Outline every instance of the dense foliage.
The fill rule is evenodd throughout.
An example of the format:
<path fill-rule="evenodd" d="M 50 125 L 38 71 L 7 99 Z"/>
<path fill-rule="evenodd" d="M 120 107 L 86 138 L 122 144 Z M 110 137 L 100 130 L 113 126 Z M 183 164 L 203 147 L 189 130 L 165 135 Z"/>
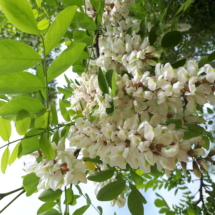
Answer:
<path fill-rule="evenodd" d="M 75 204 L 78 196 L 84 196 L 88 202 L 72 214 L 79 215 L 85 213 L 92 203 L 88 195 L 81 191 L 81 183 L 95 182 L 96 197 L 100 201 L 108 201 L 121 207 L 127 204 L 131 215 L 139 215 L 144 213 L 144 205 L 147 201 L 141 191 L 165 189 L 184 193 L 180 203 L 172 206 L 158 193 L 154 205 L 159 208 L 159 213 L 168 215 L 181 214 L 213 214 L 215 206 L 214 200 L 215 196 L 214 191 L 215 185 L 208 170 L 213 168 L 215 151 L 213 147 L 214 140 L 213 109 L 215 102 L 215 70 L 212 66 L 215 57 L 213 36 L 214 32 L 213 13 L 214 3 L 209 1 L 184 1 L 100 0 L 30 0 L 0 0 L 1 11 L 0 16 L 0 135 L 4 143 L 0 147 L 4 151 L 1 160 L 1 169 L 2 173 L 19 158 L 26 155 L 26 163 L 24 167 L 26 174 L 23 178 L 23 187 L 7 193 L 0 194 L 1 199 L 13 193 L 20 192 L 15 199 L 24 193 L 29 197 L 40 189 L 44 190 L 38 198 L 45 203 L 38 209 L 37 214 L 50 215 L 71 214 L 70 209 Z M 80 77 L 72 80 L 64 75 L 67 86 L 55 88 L 55 79 L 72 66 L 72 71 Z M 197 199 L 189 189 L 189 184 L 196 180 L 199 182 Z M 12 124 L 21 138 L 10 142 Z M 99 205 L 95 210 L 102 215 L 102 209 Z M 79 192 L 77 196 L 74 192 L 74 185 Z M 56 100 L 56 90 L 61 98 Z M 16 145 L 11 153 L 11 144 Z M 67 46 L 62 52 L 62 45 Z M 61 203 L 61 195 L 65 200 Z M 4 211 L 10 203 L 0 211 Z M 207 19 L 206 25 L 203 20 Z"/>

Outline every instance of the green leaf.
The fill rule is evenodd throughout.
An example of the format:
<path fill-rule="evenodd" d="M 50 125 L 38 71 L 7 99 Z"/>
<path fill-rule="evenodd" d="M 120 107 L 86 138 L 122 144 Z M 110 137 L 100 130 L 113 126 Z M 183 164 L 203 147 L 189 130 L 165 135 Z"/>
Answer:
<path fill-rule="evenodd" d="M 130 172 L 132 180 L 134 181 L 136 185 L 142 185 L 144 181 L 144 179 L 139 175 L 135 172 L 131 170 Z"/>
<path fill-rule="evenodd" d="M 36 0 L 36 4 L 39 9 L 41 6 L 41 1 L 40 0 Z"/>
<path fill-rule="evenodd" d="M 143 203 L 141 204 L 146 204 L 147 202 L 145 198 L 140 192 L 133 184 L 129 183 L 129 185 L 131 189 L 135 194 L 135 196 Z"/>
<path fill-rule="evenodd" d="M 207 109 L 208 114 L 213 114 L 214 113 L 212 109 L 208 108 Z"/>
<path fill-rule="evenodd" d="M 76 21 L 79 27 L 83 29 L 85 29 L 90 31 L 94 31 L 98 28 L 97 27 L 93 19 L 86 14 L 87 13 L 81 12 L 77 12 L 76 17 Z"/>
<path fill-rule="evenodd" d="M 19 111 L 24 109 L 30 113 L 35 113 L 39 112 L 39 110 L 43 109 L 43 105 L 42 104 L 39 100 L 33 98 L 22 96 L 24 97 L 21 97 L 15 98 L 11 100 L 4 105 L 0 108 L 0 114 L 1 116 L 16 115 Z"/>
<path fill-rule="evenodd" d="M 38 32 L 36 20 L 35 20 L 33 12 L 28 1 L 29 0 L 18 0 L 20 1 L 14 0 L 0 0 L 0 4 L 3 11 L 6 16 L 11 23 L 17 28 L 24 32 L 31 34 L 39 35 L 39 32 Z"/>
<path fill-rule="evenodd" d="M 106 79 L 108 84 L 111 89 L 112 87 L 112 79 L 113 73 L 113 69 L 111 69 L 107 71 L 105 77 L 106 75 Z"/>
<path fill-rule="evenodd" d="M 113 182 L 112 182 L 103 187 L 98 193 L 97 195 L 97 199 L 100 201 L 109 201 L 114 199 L 118 197 L 117 196 L 121 194 L 125 188 L 125 181 L 123 180 L 118 180 Z"/>
<path fill-rule="evenodd" d="M 63 117 L 66 121 L 70 121 L 70 116 L 62 100 L 59 100 L 60 111 Z"/>
<path fill-rule="evenodd" d="M 171 64 L 173 68 L 178 68 L 184 66 L 186 62 L 186 58 L 179 60 Z"/>
<path fill-rule="evenodd" d="M 52 202 L 60 198 L 61 194 L 62 194 L 62 190 L 58 189 L 59 190 L 54 191 L 51 189 L 47 189 L 43 191 L 38 198 L 40 198 L 38 199 L 44 202 Z"/>
<path fill-rule="evenodd" d="M 40 110 L 35 119 L 35 128 L 39 129 L 40 128 L 45 128 L 43 129 L 47 128 L 49 121 L 49 114 L 50 114 L 48 109 L 44 108 L 45 109 Z"/>
<path fill-rule="evenodd" d="M 1 163 L 1 169 L 2 173 L 5 173 L 7 167 L 9 162 L 10 152 L 9 148 L 7 147 L 4 152 L 2 156 Z"/>
<path fill-rule="evenodd" d="M 26 192 L 26 196 L 30 196 L 34 193 L 37 192 L 37 186 L 39 182 L 40 178 L 35 175 L 37 174 L 33 173 L 29 173 L 31 174 L 26 175 L 23 180 L 23 186 Z"/>
<path fill-rule="evenodd" d="M 174 18 L 172 22 L 171 29 L 172 31 L 177 30 L 178 22 L 178 18 Z"/>
<path fill-rule="evenodd" d="M 38 137 L 39 139 L 39 135 L 43 132 L 39 130 L 38 130 L 34 128 L 30 130 L 29 130 L 26 135 L 25 137 L 26 138 L 22 140 L 19 148 L 18 155 L 19 158 L 24 155 L 31 153 L 39 149 L 40 149 L 39 142 Z"/>
<path fill-rule="evenodd" d="M 166 202 L 162 199 L 156 199 L 154 203 L 156 207 L 163 207 L 167 206 Z"/>
<path fill-rule="evenodd" d="M 214 59 L 215 61 L 215 51 L 213 52 L 209 55 L 208 54 L 208 58 L 209 62 L 213 61 Z"/>
<path fill-rule="evenodd" d="M 64 3 L 64 4 L 69 6 L 76 5 L 79 7 L 84 4 L 84 0 L 62 0 L 60 1 Z"/>
<path fill-rule="evenodd" d="M 207 56 L 205 57 L 204 57 L 199 61 L 198 66 L 199 68 L 204 66 L 204 65 L 209 63 L 211 61 L 208 60 L 208 56 Z"/>
<path fill-rule="evenodd" d="M 109 170 L 105 170 L 100 172 L 98 172 L 89 176 L 88 175 L 88 180 L 94 181 L 97 182 L 102 182 L 107 180 L 111 178 L 114 174 L 114 170 L 110 169 Z"/>
<path fill-rule="evenodd" d="M 177 130 L 178 129 L 182 127 L 182 120 L 178 119 L 170 119 L 166 121 L 167 126 L 168 125 L 171 124 L 175 124 Z"/>
<path fill-rule="evenodd" d="M 5 141 L 8 141 L 11 135 L 11 125 L 9 120 L 5 118 L 1 117 L 0 118 L 0 134 L 1 138 Z"/>
<path fill-rule="evenodd" d="M 56 205 L 56 202 L 46 202 L 48 203 L 44 203 L 38 210 L 37 213 L 38 215 L 44 212 L 48 211 Z"/>
<path fill-rule="evenodd" d="M 52 119 L 51 124 L 53 125 L 57 125 L 58 123 L 58 117 L 56 107 L 54 100 L 51 104 L 51 107 L 50 107 L 52 115 Z"/>
<path fill-rule="evenodd" d="M 150 31 L 149 34 L 149 40 L 151 47 L 155 42 L 156 41 L 158 34 L 157 36 L 156 32 L 159 26 L 158 25 L 154 25 Z"/>
<path fill-rule="evenodd" d="M 58 91 L 63 94 L 64 94 L 64 99 L 66 99 L 70 97 L 71 97 L 72 93 L 71 89 L 69 90 L 64 88 L 58 87 L 57 86 Z"/>
<path fill-rule="evenodd" d="M 0 73 L 0 94 L 13 94 L 28 93 L 37 91 L 42 89 L 42 84 L 40 80 L 34 75 L 30 73 L 26 72 L 16 72 L 12 73 Z"/>
<path fill-rule="evenodd" d="M 27 112 L 29 111 L 24 110 L 20 110 L 22 111 L 19 111 L 16 118 L 16 122 L 15 124 L 17 132 L 20 135 L 25 135 L 30 126 L 31 122 L 31 118 L 29 113 Z"/>
<path fill-rule="evenodd" d="M 163 37 L 161 43 L 162 47 L 166 48 L 170 48 L 178 45 L 182 40 L 182 33 L 178 31 L 173 31 L 166 33 Z"/>
<path fill-rule="evenodd" d="M 7 103 L 5 101 L 1 101 L 0 99 L 0 108 L 5 104 Z"/>
<path fill-rule="evenodd" d="M 91 205 L 86 205 L 84 206 L 83 206 L 75 211 L 73 214 L 74 215 L 83 215 L 85 212 L 90 206 Z"/>
<path fill-rule="evenodd" d="M 160 214 L 165 213 L 169 211 L 169 208 L 161 208 L 159 211 L 159 213 L 162 213 Z"/>
<path fill-rule="evenodd" d="M 53 136 L 52 141 L 53 143 L 54 141 L 56 145 L 58 145 L 60 137 L 59 136 L 59 131 L 56 131 Z"/>
<path fill-rule="evenodd" d="M 109 86 L 112 90 L 112 95 L 115 96 L 116 94 L 116 85 L 115 74 L 114 70 L 108 70 L 106 73 L 106 79 Z"/>
<path fill-rule="evenodd" d="M 128 205 L 129 211 L 130 211 L 132 215 L 138 215 L 142 214 L 140 215 L 144 214 L 144 211 L 143 204 L 140 199 L 139 199 L 137 194 L 136 192 L 132 190 L 129 194 L 128 199 Z"/>
<path fill-rule="evenodd" d="M 203 128 L 200 126 L 193 124 L 187 124 L 188 130 L 190 131 L 186 131 L 185 130 L 183 139 L 186 140 L 190 139 L 194 137 L 201 136 L 204 134 L 204 128 Z"/>
<path fill-rule="evenodd" d="M 55 61 L 53 61 L 49 68 L 47 72 L 48 76 L 48 81 L 50 81 L 54 79 L 60 75 L 68 69 L 79 57 L 83 51 L 86 45 L 83 43 L 75 43 L 75 44 L 71 46 L 65 50 L 59 55 Z"/>
<path fill-rule="evenodd" d="M 71 204 L 73 202 L 74 198 L 74 194 L 72 189 L 70 188 L 69 187 L 66 191 L 66 202 L 67 204 Z M 64 202 L 65 204 L 65 201 Z"/>
<path fill-rule="evenodd" d="M 92 158 L 86 157 L 83 158 L 84 161 L 89 161 L 95 163 L 102 164 L 103 162 L 99 159 L 98 155 L 96 158 Z"/>
<path fill-rule="evenodd" d="M 1 41 L 0 42 L 0 51 L 1 49 L 0 56 L 0 73 L 20 72 L 26 69 L 30 68 L 34 66 L 41 61 L 41 59 L 38 53 L 33 49 L 29 46 L 21 42 L 13 40 L 3 40 Z"/>
<path fill-rule="evenodd" d="M 100 213 L 98 214 L 101 215 L 103 214 L 103 210 L 101 206 L 97 206 L 98 209 Z"/>
<path fill-rule="evenodd" d="M 90 2 L 93 7 L 97 12 L 98 13 L 102 14 L 101 13 L 102 9 L 103 11 L 103 7 L 102 0 L 90 0 Z"/>
<path fill-rule="evenodd" d="M 109 90 L 108 85 L 106 78 L 103 73 L 101 69 L 102 68 L 99 68 L 98 79 L 98 84 L 101 91 L 105 94 L 109 94 Z"/>
<path fill-rule="evenodd" d="M 111 108 L 106 108 L 106 111 L 107 115 L 112 116 L 115 114 L 115 108 L 113 99 L 112 98 L 111 102 L 109 102 L 111 106 Z"/>
<path fill-rule="evenodd" d="M 50 27 L 45 37 L 45 42 L 44 40 L 45 48 L 45 54 L 48 55 L 52 50 L 54 48 L 58 45 L 59 42 L 65 34 L 71 23 L 76 12 L 77 7 L 75 6 L 70 6 L 72 7 L 67 7 L 67 8 L 60 12 Z M 73 59 L 73 57 L 70 58 Z"/>
<path fill-rule="evenodd" d="M 41 137 L 39 140 L 39 144 L 42 151 L 45 157 L 50 160 L 53 160 L 55 155 L 53 148 L 49 140 L 44 137 Z"/>
<path fill-rule="evenodd" d="M 85 31 L 75 31 L 73 34 L 74 43 L 75 42 L 82 42 L 86 44 L 88 46 L 92 45 L 93 41 L 93 39 L 89 36 L 87 35 Z"/>
<path fill-rule="evenodd" d="M 45 19 L 44 19 L 40 21 L 39 21 L 37 25 L 38 29 L 40 30 L 44 30 L 48 28 L 50 23 L 49 24 L 49 20 Z"/>
<path fill-rule="evenodd" d="M 10 165 L 17 159 L 18 155 L 18 154 L 20 143 L 18 143 L 14 148 L 9 160 L 9 165 Z"/>
<path fill-rule="evenodd" d="M 204 143 L 203 148 L 205 148 L 207 150 L 211 149 L 210 148 L 210 141 L 208 137 L 206 136 L 202 136 L 202 138 L 205 142 L 205 145 Z"/>
<path fill-rule="evenodd" d="M 196 215 L 196 213 L 194 209 L 190 207 L 186 209 L 188 210 L 187 211 L 188 215 Z"/>

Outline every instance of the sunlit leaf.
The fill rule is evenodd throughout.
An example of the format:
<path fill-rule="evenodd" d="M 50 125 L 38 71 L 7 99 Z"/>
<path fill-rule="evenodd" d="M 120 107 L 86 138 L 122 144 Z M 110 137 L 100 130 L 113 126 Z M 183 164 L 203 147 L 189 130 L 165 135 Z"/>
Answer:
<path fill-rule="evenodd" d="M 39 21 L 37 25 L 39 30 L 44 30 L 48 28 L 49 26 L 49 20 L 45 19 L 44 19 L 40 21 Z"/>
<path fill-rule="evenodd" d="M 2 156 L 1 163 L 1 169 L 2 173 L 5 173 L 7 167 L 9 163 L 10 151 L 8 147 L 7 147 L 4 152 Z"/>
<path fill-rule="evenodd" d="M 0 73 L 0 94 L 13 94 L 28 93 L 37 91 L 42 89 L 42 84 L 40 80 L 34 75 L 30 73 L 26 72 L 16 72 L 12 73 Z"/>
<path fill-rule="evenodd" d="M 22 111 L 19 111 L 17 115 L 16 120 L 15 126 L 16 126 L 17 133 L 21 135 L 25 135 L 30 126 L 31 120 L 30 113 L 29 115 L 28 111 L 24 110 L 20 110 Z"/>
<path fill-rule="evenodd" d="M 18 143 L 14 148 L 9 160 L 9 165 L 10 165 L 18 158 L 18 154 L 20 143 Z"/>
<path fill-rule="evenodd" d="M 0 4 L 3 11 L 6 16 L 11 23 L 16 27 L 22 31 L 27 33 L 32 34 L 39 35 L 39 32 L 38 32 L 36 20 L 35 20 L 33 12 L 28 1 L 29 0 L 18 0 L 20 1 L 14 0 L 0 0 Z"/>
<path fill-rule="evenodd" d="M 67 30 L 71 23 L 76 11 L 77 7 L 75 6 L 70 6 L 72 7 L 67 7 L 67 8 L 60 12 L 50 27 L 45 37 L 45 42 L 44 40 L 45 46 L 45 54 L 48 55 L 52 50 L 54 48 L 58 45 L 59 42 L 65 34 Z"/>
<path fill-rule="evenodd" d="M 37 186 L 39 182 L 40 178 L 35 175 L 37 174 L 33 173 L 29 173 L 31 174 L 26 175 L 23 180 L 23 186 L 26 192 L 26 196 L 30 196 L 34 193 L 37 192 Z"/>
<path fill-rule="evenodd" d="M 50 160 L 54 160 L 53 159 L 55 155 L 54 150 L 49 140 L 44 137 L 41 137 L 39 140 L 39 145 L 45 157 Z"/>
<path fill-rule="evenodd" d="M 43 107 L 42 103 L 38 100 L 33 98 L 22 96 L 24 97 L 18 97 L 11 100 L 5 104 L 0 108 L 0 115 L 3 116 L 12 115 L 16 115 L 19 111 L 24 109 L 30 113 L 36 113 L 40 111 Z"/>
<path fill-rule="evenodd" d="M 9 120 L 5 118 L 1 117 L 0 118 L 0 134 L 1 138 L 5 141 L 8 141 L 11 135 L 11 125 Z"/>
<path fill-rule="evenodd" d="M 51 189 L 47 189 L 43 191 L 38 198 L 40 198 L 38 199 L 44 202 L 51 202 L 56 200 L 59 199 L 62 193 L 62 190 L 58 189 L 59 190 L 54 191 Z"/>
<path fill-rule="evenodd" d="M 74 62 L 78 59 L 84 49 L 86 45 L 83 43 L 75 43 L 75 44 L 71 46 L 62 52 L 52 63 L 49 68 L 47 73 L 48 75 L 48 81 L 50 81 L 54 79 L 60 75 L 64 72 L 71 66 L 72 66 Z"/>
<path fill-rule="evenodd" d="M 0 56 L 0 73 L 20 72 L 26 69 L 30 68 L 34 66 L 41 61 L 41 59 L 38 53 L 33 49 L 29 46 L 21 42 L 13 40 L 3 40 L 1 41 L 0 42 L 0 51 L 1 49 Z"/>

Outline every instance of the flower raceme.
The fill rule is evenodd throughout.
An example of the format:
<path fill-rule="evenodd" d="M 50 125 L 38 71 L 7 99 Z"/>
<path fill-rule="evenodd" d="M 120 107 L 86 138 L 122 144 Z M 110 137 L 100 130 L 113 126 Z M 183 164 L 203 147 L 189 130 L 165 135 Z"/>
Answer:
<path fill-rule="evenodd" d="M 205 133 L 197 132 L 191 137 L 187 137 L 185 133 L 205 120 L 196 114 L 196 107 L 209 103 L 215 105 L 214 85 L 215 77 L 215 70 L 208 64 L 200 68 L 194 60 L 188 61 L 185 67 L 173 68 L 170 63 L 162 64 L 157 62 L 163 50 L 158 50 L 150 44 L 148 38 L 143 39 L 138 33 L 140 29 L 140 23 L 134 18 L 129 16 L 128 6 L 134 4 L 134 0 L 106 0 L 101 25 L 101 30 L 98 40 L 98 47 L 100 55 L 95 59 L 90 60 L 87 72 L 82 74 L 79 80 L 79 85 L 74 83 L 70 86 L 74 89 L 71 99 L 71 107 L 76 113 L 80 113 L 79 118 L 73 119 L 74 124 L 70 129 L 68 137 L 71 146 L 65 148 L 64 143 L 55 146 L 55 158 L 51 161 L 43 157 L 40 163 L 35 162 L 26 169 L 30 172 L 34 171 L 40 179 L 39 188 L 51 188 L 55 190 L 64 185 L 81 182 L 86 182 L 85 172 L 86 168 L 82 161 L 74 156 L 75 148 L 82 150 L 83 157 L 93 159 L 99 156 L 104 165 L 125 169 L 128 165 L 133 169 L 140 169 L 145 173 L 151 173 L 151 166 L 156 165 L 159 172 L 164 168 L 168 176 L 179 161 L 185 170 L 187 161 L 192 157 L 196 157 L 199 162 L 194 164 L 196 169 L 199 165 L 204 174 L 208 167 L 200 156 L 204 156 Z M 112 71 L 111 85 L 107 85 L 107 89 L 104 93 L 99 82 L 98 76 L 99 70 L 105 78 Z M 86 0 L 86 12 L 89 16 L 94 18 L 96 13 L 90 2 Z M 119 196 L 115 201 L 120 207 L 125 203 L 123 196 Z M 112 114 L 108 113 L 108 109 L 113 109 Z"/>

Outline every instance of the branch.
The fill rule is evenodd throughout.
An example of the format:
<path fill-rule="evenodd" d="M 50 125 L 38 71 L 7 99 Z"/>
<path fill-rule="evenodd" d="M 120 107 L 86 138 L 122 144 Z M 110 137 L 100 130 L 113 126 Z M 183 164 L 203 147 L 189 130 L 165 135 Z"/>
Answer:
<path fill-rule="evenodd" d="M 25 193 L 25 190 L 24 190 L 20 193 L 6 205 L 0 212 L 1 213 L 8 207 L 20 196 L 24 193 Z"/>
<path fill-rule="evenodd" d="M 16 192 L 24 189 L 22 186 L 21 188 L 19 188 L 15 190 L 11 191 L 7 193 L 1 193 L 0 196 L 0 200 L 4 199 L 3 198 Z"/>
<path fill-rule="evenodd" d="M 97 31 L 96 34 L 96 38 L 94 46 L 96 50 L 96 53 L 98 59 L 100 55 L 99 48 L 99 40 L 98 42 L 99 36 L 99 31 Z"/>
<path fill-rule="evenodd" d="M 202 177 L 200 179 L 199 196 L 199 198 L 195 204 L 194 202 L 194 206 L 196 206 L 201 202 L 202 202 L 203 208 L 205 211 L 205 206 L 203 196 L 203 189 L 204 185 L 203 180 L 203 174 Z"/>
<path fill-rule="evenodd" d="M 8 146 L 13 143 L 17 142 L 18 141 L 22 141 L 22 140 L 37 136 L 41 135 L 42 134 L 46 133 L 50 131 L 53 131 L 62 127 L 69 126 L 73 125 L 73 121 L 72 123 L 64 124 L 60 124 L 56 127 L 52 129 L 48 129 L 40 133 L 24 137 L 10 142 L 9 143 L 2 146 L 0 148 L 1 149 Z"/>

